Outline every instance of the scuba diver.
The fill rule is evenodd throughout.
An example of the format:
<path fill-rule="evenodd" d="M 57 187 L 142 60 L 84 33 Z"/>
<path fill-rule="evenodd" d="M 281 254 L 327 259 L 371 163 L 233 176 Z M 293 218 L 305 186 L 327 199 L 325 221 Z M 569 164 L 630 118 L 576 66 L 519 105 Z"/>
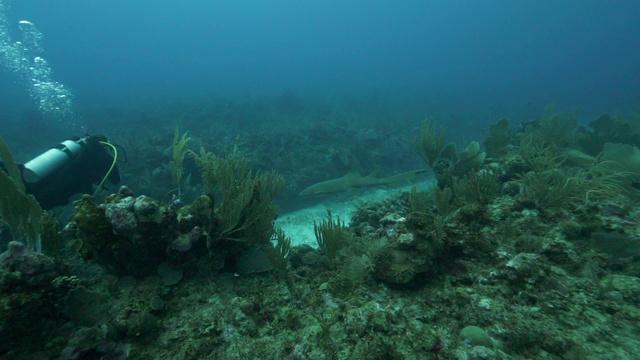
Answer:
<path fill-rule="evenodd" d="M 26 191 L 34 196 L 43 209 L 51 209 L 57 206 L 66 205 L 70 197 L 79 193 L 94 193 L 93 184 L 102 187 L 106 179 L 113 184 L 119 184 L 120 176 L 116 163 L 117 153 L 115 146 L 108 142 L 106 136 L 98 135 L 79 138 L 75 137 L 66 140 L 48 150 L 24 164 L 18 164 L 25 184 Z M 108 150 L 109 146 L 113 151 L 113 157 Z M 3 165 L 0 161 L 0 165 L 4 171 Z"/>

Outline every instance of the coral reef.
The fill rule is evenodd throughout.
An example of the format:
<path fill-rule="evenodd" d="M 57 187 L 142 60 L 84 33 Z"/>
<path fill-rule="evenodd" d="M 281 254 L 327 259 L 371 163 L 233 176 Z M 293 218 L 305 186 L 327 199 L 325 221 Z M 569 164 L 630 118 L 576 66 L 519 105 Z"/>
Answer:
<path fill-rule="evenodd" d="M 418 185 L 401 195 L 359 205 L 348 224 L 330 215 L 314 222 L 319 247 L 295 246 L 286 234 L 272 225 L 278 210 L 272 202 L 281 185 L 279 176 L 251 171 L 245 158 L 219 156 L 202 151 L 188 167 L 199 165 L 205 185 L 192 202 L 175 203 L 124 188 L 100 201 L 86 196 L 76 202 L 73 218 L 62 230 L 67 250 L 63 255 L 36 253 L 16 241 L 0 256 L 1 328 L 0 356 L 8 358 L 92 359 L 96 358 L 245 359 L 602 359 L 633 358 L 640 350 L 636 327 L 640 316 L 640 212 L 633 186 L 625 184 L 626 173 L 611 164 L 625 165 L 627 161 L 613 154 L 605 161 L 567 161 L 571 151 L 580 147 L 572 117 L 562 121 L 562 129 L 551 131 L 549 124 L 562 118 L 558 113 L 548 113 L 518 133 L 505 132 L 505 121 L 493 128 L 488 159 L 476 142 L 460 153 L 451 145 L 446 157 L 441 149 L 433 171 L 445 175 L 433 186 Z"/>
<path fill-rule="evenodd" d="M 45 347 L 51 336 L 59 327 L 65 323 L 66 317 L 60 308 L 69 289 L 75 286 L 76 280 L 70 274 L 69 269 L 59 262 L 43 254 L 34 252 L 21 243 L 13 240 L 8 246 L 7 251 L 0 255 L 0 334 L 3 340 L 0 344 L 0 355 L 11 357 L 15 357 L 19 354 L 27 354 L 33 349 L 40 349 Z"/>

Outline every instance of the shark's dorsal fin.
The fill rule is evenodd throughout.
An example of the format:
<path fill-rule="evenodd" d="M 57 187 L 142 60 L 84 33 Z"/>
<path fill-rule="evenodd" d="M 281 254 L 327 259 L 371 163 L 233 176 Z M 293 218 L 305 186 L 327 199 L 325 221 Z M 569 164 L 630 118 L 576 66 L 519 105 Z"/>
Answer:
<path fill-rule="evenodd" d="M 372 171 L 367 177 L 366 175 L 366 178 L 371 179 L 378 179 L 379 177 L 379 171 L 377 170 Z"/>
<path fill-rule="evenodd" d="M 357 178 L 361 177 L 361 170 L 359 166 L 352 166 L 350 170 L 344 176 L 344 178 L 348 178 L 352 177 Z"/>

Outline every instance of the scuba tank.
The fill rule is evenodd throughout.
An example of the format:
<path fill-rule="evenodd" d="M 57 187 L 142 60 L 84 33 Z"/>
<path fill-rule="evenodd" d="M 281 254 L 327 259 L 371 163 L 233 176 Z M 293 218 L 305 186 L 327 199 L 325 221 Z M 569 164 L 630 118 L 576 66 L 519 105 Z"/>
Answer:
<path fill-rule="evenodd" d="M 73 161 L 75 157 L 79 154 L 87 143 L 88 136 L 78 139 L 68 139 L 64 141 L 24 164 L 23 178 L 26 183 L 37 183 L 57 170 L 62 168 Z"/>

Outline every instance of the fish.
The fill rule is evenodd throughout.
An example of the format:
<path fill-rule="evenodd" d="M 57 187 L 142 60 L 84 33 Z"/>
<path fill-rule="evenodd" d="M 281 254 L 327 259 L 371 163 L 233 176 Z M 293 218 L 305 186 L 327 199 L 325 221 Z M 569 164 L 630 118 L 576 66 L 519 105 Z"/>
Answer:
<path fill-rule="evenodd" d="M 360 190 L 365 187 L 391 185 L 407 182 L 413 179 L 422 173 L 429 171 L 429 169 L 420 169 L 404 172 L 387 177 L 380 178 L 375 171 L 367 176 L 361 176 L 360 171 L 355 168 L 350 170 L 347 174 L 339 178 L 329 180 L 317 183 L 310 186 L 300 192 L 298 196 L 303 196 L 326 195 L 349 191 L 355 192 Z"/>

